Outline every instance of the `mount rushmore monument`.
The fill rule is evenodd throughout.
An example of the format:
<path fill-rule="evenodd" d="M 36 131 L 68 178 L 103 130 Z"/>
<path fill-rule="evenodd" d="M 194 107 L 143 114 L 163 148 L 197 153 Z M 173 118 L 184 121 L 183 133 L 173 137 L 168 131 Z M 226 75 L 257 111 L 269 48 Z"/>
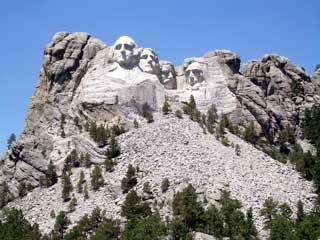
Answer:
<path fill-rule="evenodd" d="M 220 115 L 226 114 L 233 123 L 244 127 L 253 122 L 257 133 L 272 144 L 277 141 L 277 133 L 286 127 L 292 128 L 298 137 L 301 133 L 301 119 L 305 109 L 319 104 L 320 98 L 317 94 L 318 89 L 304 69 L 295 65 L 287 58 L 273 54 L 268 54 L 259 59 L 244 64 L 240 70 L 240 56 L 228 50 L 219 50 L 208 52 L 202 57 L 187 58 L 180 67 L 168 61 L 159 60 L 157 53 L 150 48 L 141 48 L 131 37 L 121 36 L 112 46 L 108 46 L 98 39 L 86 33 L 73 33 L 59 32 L 53 38 L 52 42 L 47 45 L 44 52 L 44 60 L 35 91 L 31 99 L 23 131 L 20 137 L 0 159 L 0 181 L 7 181 L 14 192 L 18 182 L 25 181 L 37 187 L 40 179 L 45 173 L 50 160 L 57 166 L 61 165 L 73 149 L 90 154 L 92 163 L 102 163 L 104 159 L 104 150 L 96 146 L 90 141 L 87 133 L 78 129 L 89 122 L 95 121 L 99 124 L 119 124 L 126 128 L 131 128 L 144 103 L 148 103 L 152 110 L 159 111 L 166 99 L 173 105 L 179 106 L 180 102 L 187 101 L 193 95 L 200 111 L 205 111 L 214 103 Z"/>

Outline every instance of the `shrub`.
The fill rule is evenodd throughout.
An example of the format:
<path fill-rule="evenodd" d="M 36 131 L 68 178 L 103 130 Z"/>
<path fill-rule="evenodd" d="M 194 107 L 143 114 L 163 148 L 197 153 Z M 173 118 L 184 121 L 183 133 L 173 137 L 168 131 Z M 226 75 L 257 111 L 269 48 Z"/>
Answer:
<path fill-rule="evenodd" d="M 168 113 L 171 112 L 170 105 L 168 101 L 166 99 L 163 104 L 162 111 L 164 115 L 170 114 Z"/>
<path fill-rule="evenodd" d="M 55 167 L 52 162 L 51 160 L 48 165 L 46 174 L 45 176 L 44 183 L 46 187 L 49 187 L 57 183 L 58 179 Z"/>
<path fill-rule="evenodd" d="M 150 106 L 146 103 L 144 103 L 142 107 L 142 111 L 141 115 L 147 120 L 147 123 L 152 123 L 154 121 L 152 112 Z"/>
<path fill-rule="evenodd" d="M 100 167 L 96 165 L 92 171 L 91 174 L 91 182 L 92 190 L 95 191 L 99 190 L 104 184 L 104 180 L 102 175 Z"/>
<path fill-rule="evenodd" d="M 168 191 L 170 184 L 170 183 L 168 179 L 169 178 L 164 178 L 161 184 L 161 191 L 164 193 Z"/>
<path fill-rule="evenodd" d="M 132 189 L 137 183 L 137 179 L 135 175 L 136 175 L 136 170 L 130 163 L 127 170 L 126 176 L 122 179 L 121 186 L 123 193 L 128 193 L 130 189 Z"/>
<path fill-rule="evenodd" d="M 62 175 L 61 179 L 62 177 L 62 198 L 64 202 L 65 200 L 65 202 L 70 200 L 70 193 L 72 192 L 73 188 L 69 175 L 68 176 L 67 172 L 63 171 Z"/>
<path fill-rule="evenodd" d="M 182 119 L 183 118 L 182 111 L 180 110 L 176 110 L 175 115 L 177 118 Z"/>

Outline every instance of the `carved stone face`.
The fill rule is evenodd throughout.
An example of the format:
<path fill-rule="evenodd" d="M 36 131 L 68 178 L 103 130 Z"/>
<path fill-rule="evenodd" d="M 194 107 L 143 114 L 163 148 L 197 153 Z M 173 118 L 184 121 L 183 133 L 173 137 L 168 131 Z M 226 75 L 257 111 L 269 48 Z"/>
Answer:
<path fill-rule="evenodd" d="M 185 74 L 187 79 L 191 86 L 193 86 L 198 83 L 200 83 L 204 81 L 203 71 L 201 66 L 200 63 L 196 62 L 193 62 L 193 63 L 189 65 L 185 71 Z"/>
<path fill-rule="evenodd" d="M 113 47 L 114 49 L 114 60 L 123 66 L 127 66 L 131 65 L 134 61 L 134 49 L 138 47 L 137 46 L 134 40 L 131 38 L 127 36 L 122 36 L 116 41 Z"/>
<path fill-rule="evenodd" d="M 161 78 L 162 82 L 165 87 L 165 88 L 170 89 L 175 89 L 176 87 L 176 75 L 175 70 L 173 66 L 170 62 L 160 62 L 161 74 Z"/>
<path fill-rule="evenodd" d="M 144 49 L 143 49 L 140 56 L 140 60 L 139 65 L 142 70 L 143 71 L 147 73 L 156 74 L 159 70 L 159 64 L 157 55 L 156 55 L 152 49 L 146 48 Z"/>

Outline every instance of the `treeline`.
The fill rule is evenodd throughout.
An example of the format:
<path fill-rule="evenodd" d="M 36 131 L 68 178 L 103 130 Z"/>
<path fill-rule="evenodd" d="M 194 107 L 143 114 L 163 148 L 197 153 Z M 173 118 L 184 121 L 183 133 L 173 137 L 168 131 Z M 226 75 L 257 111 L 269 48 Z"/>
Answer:
<path fill-rule="evenodd" d="M 206 207 L 199 201 L 195 190 L 191 184 L 175 195 L 171 205 L 173 214 L 172 218 L 162 219 L 158 209 L 154 209 L 133 190 L 129 191 L 121 208 L 121 216 L 127 220 L 123 226 L 118 219 L 106 218 L 106 212 L 97 208 L 89 215 L 85 215 L 68 231 L 70 224 L 67 212 L 59 212 L 56 218 L 53 230 L 49 235 L 41 235 L 37 224 L 31 225 L 24 217 L 20 210 L 13 209 L 6 211 L 3 219 L 0 223 L 0 239 L 9 240 L 77 240 L 103 240 L 107 239 L 134 240 L 149 240 L 160 239 L 183 240 L 192 240 L 194 231 L 206 233 L 220 239 L 224 238 L 250 240 L 258 239 L 258 233 L 254 222 L 252 208 L 248 209 L 245 214 L 241 210 L 241 202 L 231 197 L 229 192 L 223 191 L 217 205 L 211 204 Z M 305 213 L 302 202 L 298 202 L 296 218 L 289 206 L 284 203 L 279 203 L 270 198 L 265 201 L 260 213 L 264 220 L 264 229 L 269 232 L 269 240 L 281 240 L 285 239 L 296 240 L 304 239 L 317 240 L 320 236 L 320 215 L 316 208 L 312 213 Z"/>

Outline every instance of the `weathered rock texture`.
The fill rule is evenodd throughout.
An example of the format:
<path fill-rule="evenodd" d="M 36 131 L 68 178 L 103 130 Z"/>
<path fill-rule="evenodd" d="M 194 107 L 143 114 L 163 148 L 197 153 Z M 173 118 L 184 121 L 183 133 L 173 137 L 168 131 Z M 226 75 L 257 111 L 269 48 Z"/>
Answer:
<path fill-rule="evenodd" d="M 90 154 L 93 163 L 103 163 L 105 149 L 96 145 L 84 129 L 85 124 L 93 121 L 105 125 L 119 124 L 128 129 L 133 125 L 133 119 L 139 119 L 138 112 L 144 103 L 148 103 L 154 111 L 159 111 L 166 97 L 174 106 L 179 106 L 179 102 L 188 100 L 193 94 L 200 110 L 205 111 L 211 104 L 215 104 L 219 114 L 227 114 L 234 124 L 246 126 L 253 120 L 257 131 L 271 143 L 276 142 L 278 131 L 287 126 L 295 130 L 297 136 L 302 137 L 300 127 L 304 109 L 319 104 L 319 72 L 311 79 L 302 68 L 296 66 L 286 58 L 270 54 L 259 60 L 246 63 L 240 71 L 240 56 L 227 50 L 218 50 L 210 52 L 201 57 L 186 58 L 182 66 L 175 67 L 168 61 L 159 61 L 157 54 L 151 49 L 141 48 L 129 37 L 120 37 L 113 46 L 109 47 L 99 40 L 85 33 L 68 33 L 62 32 L 56 34 L 51 43 L 46 46 L 44 54 L 44 62 L 41 69 L 36 89 L 31 99 L 23 131 L 20 137 L 0 160 L 0 180 L 8 183 L 12 193 L 17 194 L 17 184 L 23 181 L 37 187 L 51 160 L 59 169 L 73 149 Z M 116 172 L 107 176 L 109 186 L 104 188 L 105 194 L 95 193 L 89 201 L 82 203 L 73 215 L 75 220 L 80 213 L 88 212 L 94 204 L 102 206 L 117 214 L 123 197 L 119 192 L 119 182 L 129 162 L 140 165 L 144 172 L 140 173 L 140 178 L 152 182 L 155 193 L 160 195 L 157 189 L 162 178 L 167 175 L 177 188 L 180 183 L 191 182 L 204 194 L 212 198 L 218 189 L 228 187 L 236 197 L 243 201 L 245 207 L 252 206 L 257 209 L 265 198 L 271 195 L 282 201 L 288 201 L 293 205 L 301 197 L 310 206 L 311 183 L 304 182 L 290 167 L 276 162 L 235 137 L 229 136 L 232 141 L 240 144 L 243 154 L 239 157 L 235 156 L 231 150 L 221 145 L 211 136 L 202 134 L 201 130 L 188 121 L 177 122 L 173 119 L 159 119 L 158 123 L 146 127 L 140 130 L 131 131 L 120 137 L 123 149 Z M 40 194 L 42 200 L 49 203 L 50 208 L 59 209 L 60 203 L 49 199 L 57 199 L 60 192 L 57 185 L 47 190 L 36 189 L 25 198 L 24 210 L 31 209 L 27 215 L 31 219 L 43 222 L 48 219 L 47 205 L 42 205 L 33 194 Z M 113 201 L 120 196 L 120 201 Z M 78 176 L 74 173 L 74 181 Z"/>
<path fill-rule="evenodd" d="M 117 164 L 113 173 L 108 173 L 103 169 L 103 175 L 107 185 L 97 192 L 88 191 L 90 198 L 84 202 L 83 194 L 79 194 L 74 191 L 78 204 L 75 212 L 69 214 L 71 221 L 75 222 L 86 213 L 90 213 L 96 206 L 106 210 L 109 217 L 120 218 L 121 205 L 124 201 L 126 195 L 121 192 L 121 180 L 125 175 L 129 164 L 139 166 L 138 177 L 138 183 L 135 188 L 139 195 L 145 196 L 143 189 L 144 183 L 149 182 L 153 196 L 147 200 L 152 206 L 157 206 L 163 216 L 171 216 L 171 204 L 174 193 L 180 191 L 190 183 L 195 187 L 201 201 L 206 198 L 210 204 L 218 204 L 221 190 L 227 190 L 231 192 L 232 196 L 240 200 L 243 204 L 244 210 L 252 206 L 259 231 L 262 231 L 262 221 L 259 211 L 267 198 L 271 197 L 280 202 L 287 202 L 295 212 L 298 199 L 304 201 L 306 211 L 311 209 L 314 196 L 312 184 L 304 180 L 292 167 L 278 162 L 232 134 L 227 135 L 231 143 L 241 145 L 241 155 L 237 156 L 234 148 L 225 146 L 211 134 L 204 134 L 198 124 L 190 120 L 187 115 L 182 120 L 171 116 L 163 117 L 162 114 L 155 114 L 155 123 L 147 124 L 139 123 L 143 126 L 123 134 L 118 138 L 122 153 L 116 160 Z M 41 222 L 40 229 L 47 232 L 52 229 L 54 222 L 49 216 L 52 209 L 56 212 L 63 210 L 68 210 L 68 203 L 62 203 L 60 182 L 48 189 L 38 188 L 23 198 L 8 204 L 22 209 L 25 213 L 27 218 L 33 222 Z M 80 170 L 84 171 L 88 185 L 90 186 L 90 169 L 74 169 L 71 177 L 73 186 L 76 186 L 79 176 Z M 164 194 L 160 191 L 163 178 L 168 178 L 170 183 L 169 191 Z"/>

